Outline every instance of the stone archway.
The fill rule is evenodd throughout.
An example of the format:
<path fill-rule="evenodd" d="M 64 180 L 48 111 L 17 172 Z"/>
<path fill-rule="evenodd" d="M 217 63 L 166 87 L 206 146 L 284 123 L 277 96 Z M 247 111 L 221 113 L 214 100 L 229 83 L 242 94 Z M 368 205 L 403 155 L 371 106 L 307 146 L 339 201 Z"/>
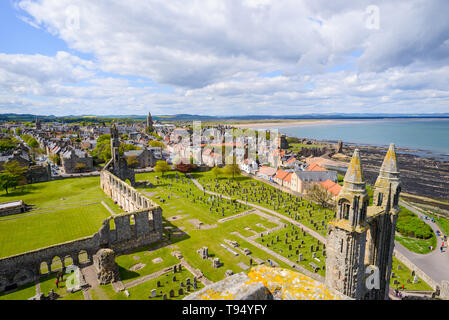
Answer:
<path fill-rule="evenodd" d="M 47 262 L 43 261 L 40 263 L 39 272 L 40 270 L 40 275 L 44 275 L 49 273 L 50 271 L 49 264 L 48 266 Z"/>
<path fill-rule="evenodd" d="M 62 270 L 63 266 L 63 260 L 58 256 L 54 256 L 56 257 L 53 257 L 49 270 L 50 272 L 54 272 L 60 270 Z"/>

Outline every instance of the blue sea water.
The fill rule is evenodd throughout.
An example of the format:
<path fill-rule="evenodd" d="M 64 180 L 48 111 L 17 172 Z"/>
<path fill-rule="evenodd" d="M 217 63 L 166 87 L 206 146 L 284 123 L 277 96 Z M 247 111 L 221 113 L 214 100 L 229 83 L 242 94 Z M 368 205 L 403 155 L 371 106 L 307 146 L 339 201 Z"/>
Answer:
<path fill-rule="evenodd" d="M 396 147 L 417 150 L 423 150 L 442 155 L 449 156 L 449 119 L 395 119 L 393 120 L 357 120 L 340 123 L 314 124 L 310 124 L 293 127 L 276 127 L 281 133 L 302 138 L 308 138 L 329 141 L 341 140 L 346 143 L 354 143 L 362 145 L 366 145 L 387 146 L 391 143 L 395 143 Z"/>

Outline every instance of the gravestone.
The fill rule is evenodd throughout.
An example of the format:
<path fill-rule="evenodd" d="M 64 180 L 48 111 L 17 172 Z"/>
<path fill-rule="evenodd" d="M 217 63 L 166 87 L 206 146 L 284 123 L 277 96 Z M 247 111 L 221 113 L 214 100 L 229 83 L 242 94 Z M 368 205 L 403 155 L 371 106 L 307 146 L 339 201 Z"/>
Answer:
<path fill-rule="evenodd" d="M 151 289 L 151 298 L 155 298 L 157 294 L 157 292 L 154 288 L 152 291 Z"/>
<path fill-rule="evenodd" d="M 172 281 L 175 282 L 176 282 L 176 276 L 173 276 Z"/>
<path fill-rule="evenodd" d="M 301 252 L 298 257 L 299 262 L 300 261 L 303 261 L 303 255 Z"/>
<path fill-rule="evenodd" d="M 172 290 L 174 289 L 170 290 L 169 294 L 170 298 L 173 298 L 174 296 L 174 290 Z"/>
<path fill-rule="evenodd" d="M 167 294 L 164 293 L 163 296 L 163 300 L 167 300 Z"/>
<path fill-rule="evenodd" d="M 178 291 L 178 295 L 180 296 L 184 294 L 184 292 L 182 288 L 181 287 Z"/>
<path fill-rule="evenodd" d="M 157 287 L 161 287 L 161 285 L 160 281 L 157 281 Z"/>

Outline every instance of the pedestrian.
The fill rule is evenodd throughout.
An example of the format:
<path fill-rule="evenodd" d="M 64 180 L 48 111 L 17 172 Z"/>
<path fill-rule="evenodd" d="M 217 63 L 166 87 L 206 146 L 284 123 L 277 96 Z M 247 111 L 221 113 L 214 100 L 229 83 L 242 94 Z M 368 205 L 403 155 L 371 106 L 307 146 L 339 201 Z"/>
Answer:
<path fill-rule="evenodd" d="M 63 281 L 63 272 L 60 272 L 60 281 Z"/>
<path fill-rule="evenodd" d="M 56 287 L 59 288 L 59 276 L 56 280 Z"/>

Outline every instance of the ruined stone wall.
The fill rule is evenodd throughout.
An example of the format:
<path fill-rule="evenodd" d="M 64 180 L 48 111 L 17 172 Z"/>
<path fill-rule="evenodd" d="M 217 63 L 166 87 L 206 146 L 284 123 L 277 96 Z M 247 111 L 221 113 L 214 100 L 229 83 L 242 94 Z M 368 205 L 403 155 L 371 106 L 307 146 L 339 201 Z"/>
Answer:
<path fill-rule="evenodd" d="M 29 167 L 26 173 L 25 172 L 25 177 L 27 181 L 27 183 L 31 184 L 33 183 L 46 182 L 51 180 L 51 174 L 50 169 L 48 164 L 44 165 L 38 165 Z"/>
<path fill-rule="evenodd" d="M 0 259 L 0 292 L 12 285 L 21 285 L 36 280 L 41 274 L 40 268 L 42 262 L 46 263 L 49 269 L 54 258 L 59 257 L 64 265 L 65 257 L 71 257 L 74 265 L 79 265 L 79 252 L 86 251 L 91 264 L 94 255 L 100 248 L 111 248 L 118 254 L 123 254 L 137 248 L 142 247 L 162 239 L 162 209 L 139 192 L 109 172 L 104 170 L 101 173 L 101 188 L 115 201 L 124 208 L 127 212 L 104 220 L 99 231 L 92 236 L 47 247 Z"/>

